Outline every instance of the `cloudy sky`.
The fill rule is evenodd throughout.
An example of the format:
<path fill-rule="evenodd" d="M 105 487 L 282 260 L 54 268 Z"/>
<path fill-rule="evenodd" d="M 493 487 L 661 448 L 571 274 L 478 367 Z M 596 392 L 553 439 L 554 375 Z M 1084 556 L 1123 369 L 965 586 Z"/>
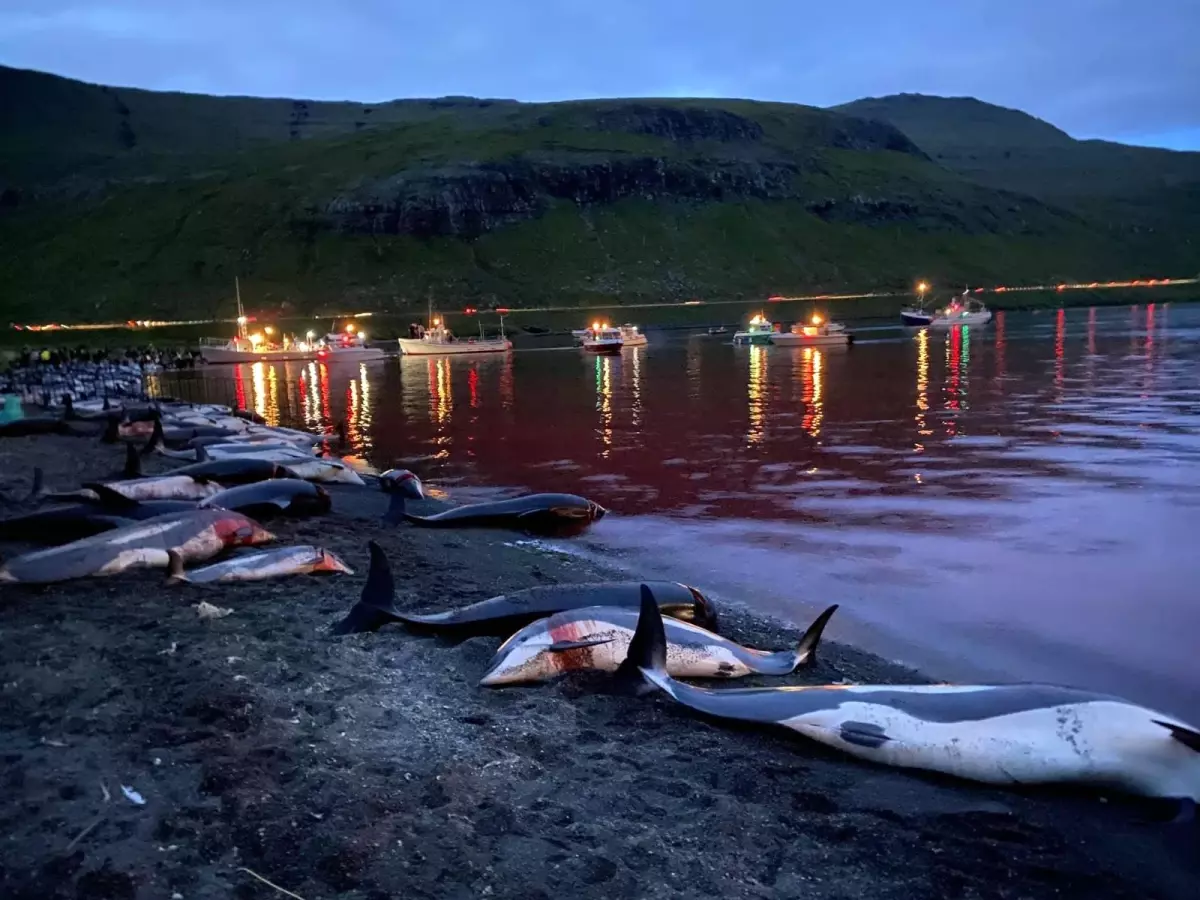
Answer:
<path fill-rule="evenodd" d="M 1032 112 L 1075 135 L 1200 150 L 1200 0 L 590 0 L 345 0 L 341 3 L 300 0 L 0 0 L 0 62 L 107 84 L 211 93 L 377 101 L 399 97 L 463 94 L 533 100 L 625 96 L 733 96 L 823 105 L 905 91 L 973 97 Z"/>

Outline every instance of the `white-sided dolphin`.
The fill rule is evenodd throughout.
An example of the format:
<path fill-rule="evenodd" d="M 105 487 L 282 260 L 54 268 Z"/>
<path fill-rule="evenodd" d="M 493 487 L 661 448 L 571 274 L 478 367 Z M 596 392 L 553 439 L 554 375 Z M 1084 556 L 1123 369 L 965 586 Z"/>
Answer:
<path fill-rule="evenodd" d="M 667 643 L 662 620 L 650 588 L 644 588 L 638 627 L 630 646 L 627 664 L 638 669 L 646 680 L 683 705 L 712 717 L 781 726 L 861 758 L 893 766 L 927 770 L 994 785 L 1072 783 L 1100 786 L 1149 797 L 1183 800 L 1189 814 L 1200 795 L 1200 730 L 1176 718 L 1112 696 L 1055 685 L 1023 683 L 991 685 L 849 685 L 797 686 L 712 690 L 676 682 L 666 671 Z"/>
<path fill-rule="evenodd" d="M 618 672 L 625 660 L 640 616 L 637 608 L 597 606 L 564 611 L 529 624 L 506 640 L 495 654 L 479 684 L 487 686 L 548 681 L 572 671 Z M 669 617 L 663 619 L 667 643 L 665 669 L 673 677 L 733 679 L 753 674 L 785 675 L 815 660 L 816 650 L 825 627 L 837 606 L 827 608 L 809 627 L 795 648 L 778 652 L 751 649 L 694 624 Z"/>
<path fill-rule="evenodd" d="M 185 570 L 183 557 L 175 550 L 168 551 L 168 580 L 174 583 L 220 583 L 240 581 L 259 581 L 291 575 L 319 573 L 342 573 L 353 574 L 353 570 L 337 556 L 324 548 L 304 545 L 264 550 L 247 553 L 216 563 L 190 570 Z"/>

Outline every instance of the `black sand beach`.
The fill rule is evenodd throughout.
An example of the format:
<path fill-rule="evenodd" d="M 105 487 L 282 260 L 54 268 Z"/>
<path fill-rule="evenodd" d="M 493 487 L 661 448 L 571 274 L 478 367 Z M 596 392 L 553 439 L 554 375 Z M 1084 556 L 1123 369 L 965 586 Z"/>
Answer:
<path fill-rule="evenodd" d="M 1200 832 L 1145 822 L 1154 809 L 1096 795 L 1001 791 L 857 763 L 789 734 L 736 729 L 698 719 L 660 695 L 637 699 L 608 692 L 603 678 L 575 678 L 537 687 L 488 690 L 475 685 L 499 640 L 487 637 L 451 642 L 389 627 L 376 634 L 332 638 L 327 632 L 357 597 L 366 575 L 366 540 L 376 539 L 392 559 L 404 606 L 438 609 L 537 584 L 604 577 L 585 562 L 513 545 L 518 534 L 382 527 L 383 495 L 351 489 L 335 491 L 335 513 L 319 520 L 269 526 L 284 541 L 324 544 L 356 569 L 355 576 L 298 578 L 257 585 L 167 587 L 159 571 L 38 588 L 0 586 L 0 745 L 3 758 L 3 811 L 0 815 L 0 896 L 12 900 L 63 898 L 263 898 L 284 896 L 251 873 L 309 900 L 320 898 L 861 898 L 1197 898 L 1200 873 Z M 57 437 L 0 440 L 0 496 L 15 500 L 27 492 L 34 463 L 56 488 L 121 470 L 122 450 L 84 439 Z M 828 642 L 816 667 L 787 680 L 795 682 L 910 680 L 914 675 L 855 649 Z M 722 631 L 754 647 L 787 647 L 800 633 L 722 606 Z M 204 599 L 233 613 L 203 621 L 194 606 Z M 141 794 L 144 806 L 125 798 L 122 784 Z M 0 545 L 5 558 L 25 548 Z"/>

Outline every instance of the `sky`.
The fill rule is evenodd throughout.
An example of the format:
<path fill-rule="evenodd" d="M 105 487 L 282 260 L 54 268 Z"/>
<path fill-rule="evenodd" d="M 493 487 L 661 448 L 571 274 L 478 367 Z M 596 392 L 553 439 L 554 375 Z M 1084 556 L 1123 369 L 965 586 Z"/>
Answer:
<path fill-rule="evenodd" d="M 1200 149 L 1200 0 L 681 0 L 343 0 L 29 0 L 0 0 L 0 62 L 105 84 L 163 90 L 373 102 L 397 98 L 460 95 L 536 100 L 606 97 L 723 96 L 823 105 L 901 92 L 968 96 L 1029 112 L 1075 135 L 1179 149 Z"/>

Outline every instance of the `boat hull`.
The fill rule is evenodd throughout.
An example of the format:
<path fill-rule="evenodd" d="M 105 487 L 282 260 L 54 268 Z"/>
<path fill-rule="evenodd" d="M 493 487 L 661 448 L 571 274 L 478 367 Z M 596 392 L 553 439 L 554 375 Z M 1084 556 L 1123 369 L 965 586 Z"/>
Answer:
<path fill-rule="evenodd" d="M 912 327 L 921 327 L 928 326 L 933 320 L 933 316 L 930 314 L 912 311 L 902 311 L 900 315 L 901 319 L 902 325 Z"/>
<path fill-rule="evenodd" d="M 755 333 L 737 332 L 733 337 L 733 343 L 741 345 L 755 345 L 764 346 L 771 344 L 772 333 L 765 332 Z"/>
<path fill-rule="evenodd" d="M 204 348 L 201 352 L 201 358 L 209 364 L 231 364 L 299 360 L 316 360 L 318 355 L 316 351 L 298 351 L 286 350 L 257 352 L 253 351 L 243 351 L 221 348 Z"/>
<path fill-rule="evenodd" d="M 582 345 L 584 351 L 597 354 L 614 355 L 619 354 L 623 348 L 624 342 L 620 340 L 585 340 Z"/>
<path fill-rule="evenodd" d="M 779 333 L 772 336 L 771 341 L 772 345 L 787 347 L 810 347 L 841 346 L 848 345 L 852 339 L 848 333 L 842 333 L 812 336 L 792 333 Z"/>
<path fill-rule="evenodd" d="M 627 337 L 623 339 L 623 347 L 634 347 L 645 346 L 648 344 L 648 340 L 645 335 L 639 334 L 633 337 Z"/>
<path fill-rule="evenodd" d="M 398 338 L 401 355 L 412 356 L 459 355 L 508 352 L 513 347 L 509 340 L 457 341 L 442 343 L 409 338 Z"/>
<path fill-rule="evenodd" d="M 936 317 L 928 325 L 932 328 L 950 328 L 963 326 L 982 325 L 989 323 L 994 315 L 990 310 L 985 312 L 971 313 L 950 317 Z"/>

